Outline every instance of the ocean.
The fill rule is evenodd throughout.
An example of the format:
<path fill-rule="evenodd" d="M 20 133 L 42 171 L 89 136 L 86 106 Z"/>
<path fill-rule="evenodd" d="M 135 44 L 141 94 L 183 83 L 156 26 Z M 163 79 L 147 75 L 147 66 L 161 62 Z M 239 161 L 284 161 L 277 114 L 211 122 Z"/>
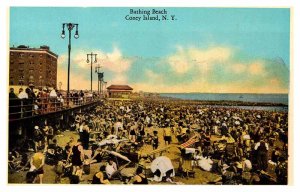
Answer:
<path fill-rule="evenodd" d="M 281 104 L 288 105 L 288 94 L 255 94 L 233 93 L 160 93 L 160 96 L 164 97 L 168 97 L 181 99 L 188 100 L 193 100 L 214 101 L 241 101 L 245 102 L 266 103 Z M 247 109 L 268 110 L 282 111 L 286 111 L 288 110 L 288 106 L 254 106 L 256 107 L 250 106 L 239 106 L 239 107 Z"/>

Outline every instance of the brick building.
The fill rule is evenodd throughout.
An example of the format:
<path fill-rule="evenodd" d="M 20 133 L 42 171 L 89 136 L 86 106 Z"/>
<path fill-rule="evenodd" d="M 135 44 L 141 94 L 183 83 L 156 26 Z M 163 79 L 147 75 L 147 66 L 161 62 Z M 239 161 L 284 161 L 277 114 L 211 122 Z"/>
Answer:
<path fill-rule="evenodd" d="M 16 85 L 33 86 L 37 88 L 40 87 L 51 87 L 55 88 L 57 84 L 57 63 L 58 55 L 52 52 L 48 46 L 40 46 L 40 48 L 30 48 L 27 46 L 21 45 L 17 47 L 10 47 L 9 68 L 9 85 Z"/>
<path fill-rule="evenodd" d="M 131 94 L 133 89 L 130 86 L 126 85 L 111 85 L 108 87 L 107 88 L 109 98 L 129 98 L 130 94 Z"/>

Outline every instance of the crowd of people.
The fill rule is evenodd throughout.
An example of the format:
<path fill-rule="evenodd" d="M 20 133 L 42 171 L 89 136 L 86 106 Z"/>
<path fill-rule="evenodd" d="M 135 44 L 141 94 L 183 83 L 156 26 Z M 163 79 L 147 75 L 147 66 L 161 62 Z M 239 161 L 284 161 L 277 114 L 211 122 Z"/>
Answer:
<path fill-rule="evenodd" d="M 65 94 L 56 89 L 44 87 L 40 87 L 39 89 L 33 89 L 33 87 L 22 88 L 22 87 L 18 89 L 18 93 L 15 92 L 14 88 L 10 88 L 9 97 L 9 119 L 17 119 L 31 116 L 41 114 L 45 114 L 51 112 L 58 111 L 64 108 L 64 104 L 66 103 L 67 99 Z M 96 93 L 85 92 L 81 90 L 79 91 L 70 91 L 69 102 L 73 105 L 81 105 L 92 100 L 97 97 Z"/>
<path fill-rule="evenodd" d="M 142 147 L 149 146 L 154 150 L 169 146 L 176 145 L 181 153 L 180 158 L 184 161 L 190 163 L 192 171 L 198 168 L 221 176 L 220 184 L 287 184 L 288 140 L 288 113 L 271 111 L 255 110 L 249 110 L 238 108 L 227 108 L 198 105 L 194 103 L 190 104 L 186 102 L 157 100 L 157 101 L 136 100 L 120 102 L 107 101 L 87 113 L 79 113 L 75 115 L 73 125 L 69 127 L 78 133 L 79 137 L 77 141 L 72 140 L 65 146 L 58 146 L 52 136 L 44 139 L 47 147 L 44 151 L 44 155 L 49 158 L 49 149 L 57 160 L 54 164 L 60 168 L 57 174 L 61 176 L 62 168 L 69 173 L 70 183 L 80 183 L 83 175 L 89 173 L 88 167 L 91 162 L 100 163 L 100 169 L 93 176 L 91 183 L 100 184 L 109 184 L 112 179 L 121 179 L 119 167 L 112 156 L 106 154 L 106 150 L 112 150 L 118 152 L 124 152 L 127 146 L 116 143 L 102 145 L 98 144 L 111 136 L 118 141 L 127 141 L 131 146 L 128 155 L 137 153 Z M 140 165 L 142 160 L 148 156 L 139 155 L 129 157 L 135 160 L 136 172 L 128 183 L 136 183 L 147 184 L 149 179 L 145 175 L 145 170 Z M 41 138 L 35 141 L 35 153 L 39 151 Z M 91 142 L 91 136 L 97 132 L 96 138 Z M 187 170 L 179 166 L 177 172 Z M 35 167 L 40 167 L 45 164 L 40 162 Z M 36 168 L 41 176 L 43 172 Z M 88 156 L 87 151 L 92 151 Z"/>

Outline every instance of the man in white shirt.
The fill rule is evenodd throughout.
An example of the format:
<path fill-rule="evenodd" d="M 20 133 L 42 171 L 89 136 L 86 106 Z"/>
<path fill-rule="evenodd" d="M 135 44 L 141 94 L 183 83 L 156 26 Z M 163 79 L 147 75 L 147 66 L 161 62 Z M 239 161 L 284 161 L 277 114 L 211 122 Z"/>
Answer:
<path fill-rule="evenodd" d="M 245 157 L 242 158 L 243 162 L 242 163 L 243 171 L 250 172 L 252 169 L 252 164 L 250 160 Z"/>
<path fill-rule="evenodd" d="M 24 91 L 22 87 L 21 89 L 20 87 L 19 92 L 18 98 L 21 99 L 28 99 L 28 95 L 25 91 L 25 89 Z"/>
<path fill-rule="evenodd" d="M 114 124 L 114 135 L 118 135 L 118 132 L 123 130 L 123 125 L 121 121 L 120 120 Z"/>
<path fill-rule="evenodd" d="M 112 176 L 116 173 L 117 169 L 118 171 L 116 163 L 111 159 L 110 159 L 106 166 L 105 171 L 106 169 L 106 173 L 109 179 L 113 177 Z"/>
<path fill-rule="evenodd" d="M 262 144 L 263 139 L 262 141 L 261 141 L 257 143 L 256 144 L 254 148 L 256 150 L 258 150 L 259 147 L 265 147 L 268 152 L 269 148 L 268 143 L 263 142 Z"/>

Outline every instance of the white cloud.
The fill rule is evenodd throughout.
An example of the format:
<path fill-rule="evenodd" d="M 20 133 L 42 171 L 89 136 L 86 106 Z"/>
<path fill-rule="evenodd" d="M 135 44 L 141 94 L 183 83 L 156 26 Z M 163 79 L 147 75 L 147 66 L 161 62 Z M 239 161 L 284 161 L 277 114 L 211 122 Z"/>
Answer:
<path fill-rule="evenodd" d="M 238 53 L 229 47 L 220 46 L 210 47 L 206 49 L 189 48 L 185 49 L 181 46 L 177 46 L 177 50 L 174 54 L 167 56 L 165 64 L 171 68 L 171 72 L 166 73 L 166 71 L 157 69 L 153 73 L 153 70 L 146 70 L 144 74 L 149 80 L 146 82 L 138 82 L 132 85 L 137 91 L 140 90 L 158 92 L 204 92 L 251 93 L 288 93 L 288 88 L 286 82 L 288 77 L 284 68 L 280 68 L 280 64 L 272 61 L 261 59 L 235 59 Z"/>
<path fill-rule="evenodd" d="M 252 63 L 249 67 L 249 72 L 254 75 L 260 75 L 264 73 L 265 73 L 264 67 L 264 63 L 262 62 L 258 62 L 260 61 Z"/>
<path fill-rule="evenodd" d="M 236 74 L 244 73 L 246 71 L 247 67 L 244 63 L 235 63 L 231 65 L 230 65 L 227 69 L 232 72 Z"/>
<path fill-rule="evenodd" d="M 191 70 L 198 70 L 199 72 L 206 73 L 211 70 L 211 69 L 215 63 L 218 63 L 227 62 L 229 58 L 230 58 L 232 54 L 232 50 L 230 48 L 219 46 L 221 47 L 211 47 L 207 49 L 200 49 L 192 47 L 192 48 L 183 49 L 182 47 L 178 46 L 177 47 L 177 52 L 167 58 L 168 62 L 173 71 L 174 71 L 179 74 L 183 74 L 186 73 Z"/>
<path fill-rule="evenodd" d="M 155 92 L 217 92 L 264 93 L 288 93 L 286 70 L 277 64 L 263 59 L 236 60 L 235 57 L 238 53 L 230 47 L 218 46 L 199 49 L 194 47 L 185 49 L 179 45 L 176 52 L 165 58 L 160 58 L 153 62 L 153 68 L 149 67 L 145 69 L 142 62 L 137 62 L 143 70 L 143 74 L 136 75 L 138 76 L 144 75 L 146 80 L 138 82 L 134 79 L 130 78 L 131 85 L 135 91 L 141 90 Z M 106 74 L 111 74 L 108 80 L 108 85 L 113 84 L 128 84 L 128 73 L 135 61 L 134 58 L 124 57 L 122 52 L 116 45 L 113 50 L 109 53 L 98 50 L 91 50 L 97 54 L 98 63 L 102 66 Z M 90 65 L 86 63 L 86 53 L 92 51 L 81 50 L 72 52 L 71 71 L 71 89 L 90 89 Z M 58 65 L 58 80 L 63 82 L 62 88 L 66 89 L 67 71 L 67 54 L 59 56 Z M 93 84 L 94 91 L 97 87 L 96 76 L 95 74 Z M 166 71 L 166 65 L 171 70 Z M 134 72 L 139 73 L 139 71 Z"/>
<path fill-rule="evenodd" d="M 131 66 L 133 62 L 133 60 L 124 57 L 121 52 L 119 48 L 115 47 L 111 53 L 107 53 L 100 50 L 85 50 L 81 49 L 73 52 L 71 56 L 71 62 L 70 89 L 90 89 L 90 65 L 91 59 L 89 56 L 89 63 L 87 63 L 87 53 L 91 53 L 97 54 L 97 62 L 93 64 L 93 89 L 96 90 L 97 88 L 97 84 L 96 75 L 94 71 L 96 66 L 100 65 L 102 70 L 111 73 L 113 77 L 109 82 L 111 84 L 127 84 L 127 73 Z M 58 63 L 58 78 L 57 82 L 63 82 L 62 89 L 66 89 L 67 85 L 67 54 L 62 54 L 64 55 L 59 56 Z"/>
<path fill-rule="evenodd" d="M 164 80 L 164 75 L 156 73 L 151 70 L 147 69 L 148 70 L 145 70 L 146 77 L 153 82 L 163 82 Z"/>
<path fill-rule="evenodd" d="M 103 68 L 113 72 L 119 73 L 123 73 L 129 70 L 133 61 L 132 59 L 127 58 L 123 57 L 123 56 L 120 50 L 116 47 L 115 46 L 112 53 L 108 53 L 104 54 L 105 56 L 105 58 L 103 60 Z"/>

